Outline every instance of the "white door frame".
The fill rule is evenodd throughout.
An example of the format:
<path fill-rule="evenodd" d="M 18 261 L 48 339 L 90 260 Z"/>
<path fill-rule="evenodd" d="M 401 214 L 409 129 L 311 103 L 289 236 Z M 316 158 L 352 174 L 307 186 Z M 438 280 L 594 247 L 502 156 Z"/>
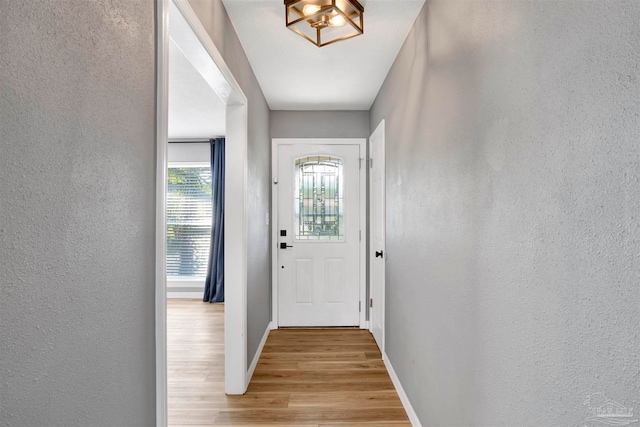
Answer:
<path fill-rule="evenodd" d="M 360 278 L 359 289 L 360 300 L 359 327 L 367 330 L 366 311 L 366 243 L 367 239 L 366 232 L 366 205 L 367 201 L 366 180 L 366 138 L 313 139 L 303 138 L 272 138 L 272 207 L 271 211 L 272 225 L 272 236 L 271 243 L 273 248 L 272 255 L 272 329 L 278 329 L 278 271 L 277 267 L 278 261 L 278 194 L 277 189 L 278 151 L 279 145 L 306 145 L 310 144 L 329 145 L 358 145 L 360 149 L 360 169 L 359 173 L 360 183 L 360 198 L 359 202 L 360 216 L 360 237 L 359 274 Z"/>
<path fill-rule="evenodd" d="M 168 112 L 169 8 L 175 6 L 194 32 L 200 43 L 191 43 L 192 52 L 184 52 L 208 63 L 204 65 L 216 92 L 226 105 L 225 196 L 225 236 L 234 236 L 225 240 L 225 393 L 230 394 L 243 394 L 247 388 L 247 302 L 246 298 L 247 278 L 247 171 L 248 101 L 240 86 L 187 0 L 156 0 L 156 44 L 157 48 L 156 89 L 157 112 L 156 121 L 157 154 L 156 165 L 156 209 L 155 292 L 156 386 L 156 426 L 163 427 L 167 426 L 167 359 L 166 264 L 166 211 L 168 132 Z M 211 67 L 211 59 L 215 66 Z"/>
<path fill-rule="evenodd" d="M 373 159 L 369 159 L 372 170 L 374 161 L 378 165 L 382 165 L 383 181 L 386 181 L 385 173 L 386 169 L 386 148 L 385 121 L 383 118 L 369 138 L 369 142 L 380 134 L 382 142 L 381 158 Z M 372 302 L 375 306 L 377 303 L 381 307 L 382 327 L 382 337 L 380 349 L 384 359 L 385 356 L 385 342 L 386 338 L 385 327 L 385 308 L 386 300 L 385 296 L 386 288 L 386 281 L 383 281 L 383 285 L 381 291 L 380 300 Z M 375 252 L 377 248 L 371 247 L 368 255 L 369 259 L 369 273 L 370 281 L 374 273 L 373 265 L 375 258 Z M 386 230 L 386 203 L 385 196 L 383 196 L 382 205 L 382 211 L 379 216 L 384 220 Z M 370 203 L 373 199 L 373 180 L 370 176 L 369 191 L 369 197 Z M 369 330 L 373 333 L 373 322 L 371 322 L 371 309 L 370 312 L 370 322 Z M 370 218 L 373 218 L 373 206 L 370 206 Z M 383 261 L 386 261 L 386 253 L 384 255 Z M 371 155 L 371 147 L 369 147 L 369 155 Z M 386 246 L 383 250 L 386 252 Z M 371 286 L 370 291 L 370 299 L 371 295 Z M 385 239 L 385 247 L 386 245 L 386 237 Z"/>

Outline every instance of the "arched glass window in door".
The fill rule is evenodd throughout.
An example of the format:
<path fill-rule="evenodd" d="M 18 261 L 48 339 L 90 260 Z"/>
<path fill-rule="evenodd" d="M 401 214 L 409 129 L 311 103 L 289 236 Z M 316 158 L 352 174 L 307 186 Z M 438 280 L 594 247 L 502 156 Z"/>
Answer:
<path fill-rule="evenodd" d="M 295 239 L 308 241 L 319 240 L 325 241 L 330 240 L 340 240 L 344 239 L 343 182 L 343 159 L 327 156 L 311 156 L 298 159 L 295 162 L 294 199 L 295 212 L 294 225 Z"/>

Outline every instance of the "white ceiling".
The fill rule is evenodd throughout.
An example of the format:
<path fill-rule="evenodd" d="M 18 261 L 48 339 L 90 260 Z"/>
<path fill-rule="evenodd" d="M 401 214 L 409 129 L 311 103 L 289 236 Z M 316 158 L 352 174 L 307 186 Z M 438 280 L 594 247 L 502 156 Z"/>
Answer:
<path fill-rule="evenodd" d="M 187 54 L 177 45 L 181 44 L 186 50 L 190 48 L 188 41 L 192 38 L 197 38 L 177 9 L 173 6 L 170 10 L 169 77 L 169 106 L 168 135 L 170 139 L 208 139 L 213 137 L 225 135 L 225 105 L 213 89 L 211 81 L 206 71 L 206 65 L 199 64 L 195 67 L 192 61 L 197 61 L 198 57 L 191 51 Z M 213 64 L 211 58 L 206 55 L 209 61 Z"/>
<path fill-rule="evenodd" d="M 363 35 L 320 48 L 315 46 L 284 26 L 285 9 L 283 0 L 222 0 L 225 6 L 269 105 L 272 110 L 369 110 L 425 0 L 374 0 L 360 1 L 365 6 Z"/>

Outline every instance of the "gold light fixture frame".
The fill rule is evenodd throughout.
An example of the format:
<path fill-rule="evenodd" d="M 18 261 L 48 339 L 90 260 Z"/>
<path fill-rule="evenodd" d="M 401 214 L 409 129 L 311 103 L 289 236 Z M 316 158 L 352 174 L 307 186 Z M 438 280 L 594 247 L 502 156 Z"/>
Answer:
<path fill-rule="evenodd" d="M 286 26 L 291 30 L 318 47 L 322 47 L 358 36 L 364 34 L 364 7 L 360 4 L 358 0 L 284 0 Z M 328 23 L 331 18 L 327 18 L 333 13 L 333 17 L 340 16 L 344 19 L 345 23 L 349 25 L 354 29 L 353 33 L 335 38 L 328 41 L 323 41 L 323 35 L 322 30 L 330 27 Z M 311 27 L 315 29 L 316 35 L 315 40 L 300 30 L 295 26 L 305 20 Z M 304 6 L 318 6 L 319 10 L 313 14 L 305 15 L 303 11 Z M 352 11 L 351 13 L 346 12 L 340 7 L 340 3 L 351 7 Z M 296 19 L 290 20 L 290 16 L 296 16 Z M 355 22 L 354 19 L 360 23 Z"/>

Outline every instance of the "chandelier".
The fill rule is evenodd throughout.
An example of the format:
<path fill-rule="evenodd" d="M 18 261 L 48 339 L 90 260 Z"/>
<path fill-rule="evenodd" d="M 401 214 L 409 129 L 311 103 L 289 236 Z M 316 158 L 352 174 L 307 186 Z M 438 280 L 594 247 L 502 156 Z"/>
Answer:
<path fill-rule="evenodd" d="M 364 7 L 356 0 L 285 0 L 286 16 L 286 26 L 290 29 L 317 46 L 322 47 L 339 41 L 344 40 L 363 34 L 363 19 Z"/>

